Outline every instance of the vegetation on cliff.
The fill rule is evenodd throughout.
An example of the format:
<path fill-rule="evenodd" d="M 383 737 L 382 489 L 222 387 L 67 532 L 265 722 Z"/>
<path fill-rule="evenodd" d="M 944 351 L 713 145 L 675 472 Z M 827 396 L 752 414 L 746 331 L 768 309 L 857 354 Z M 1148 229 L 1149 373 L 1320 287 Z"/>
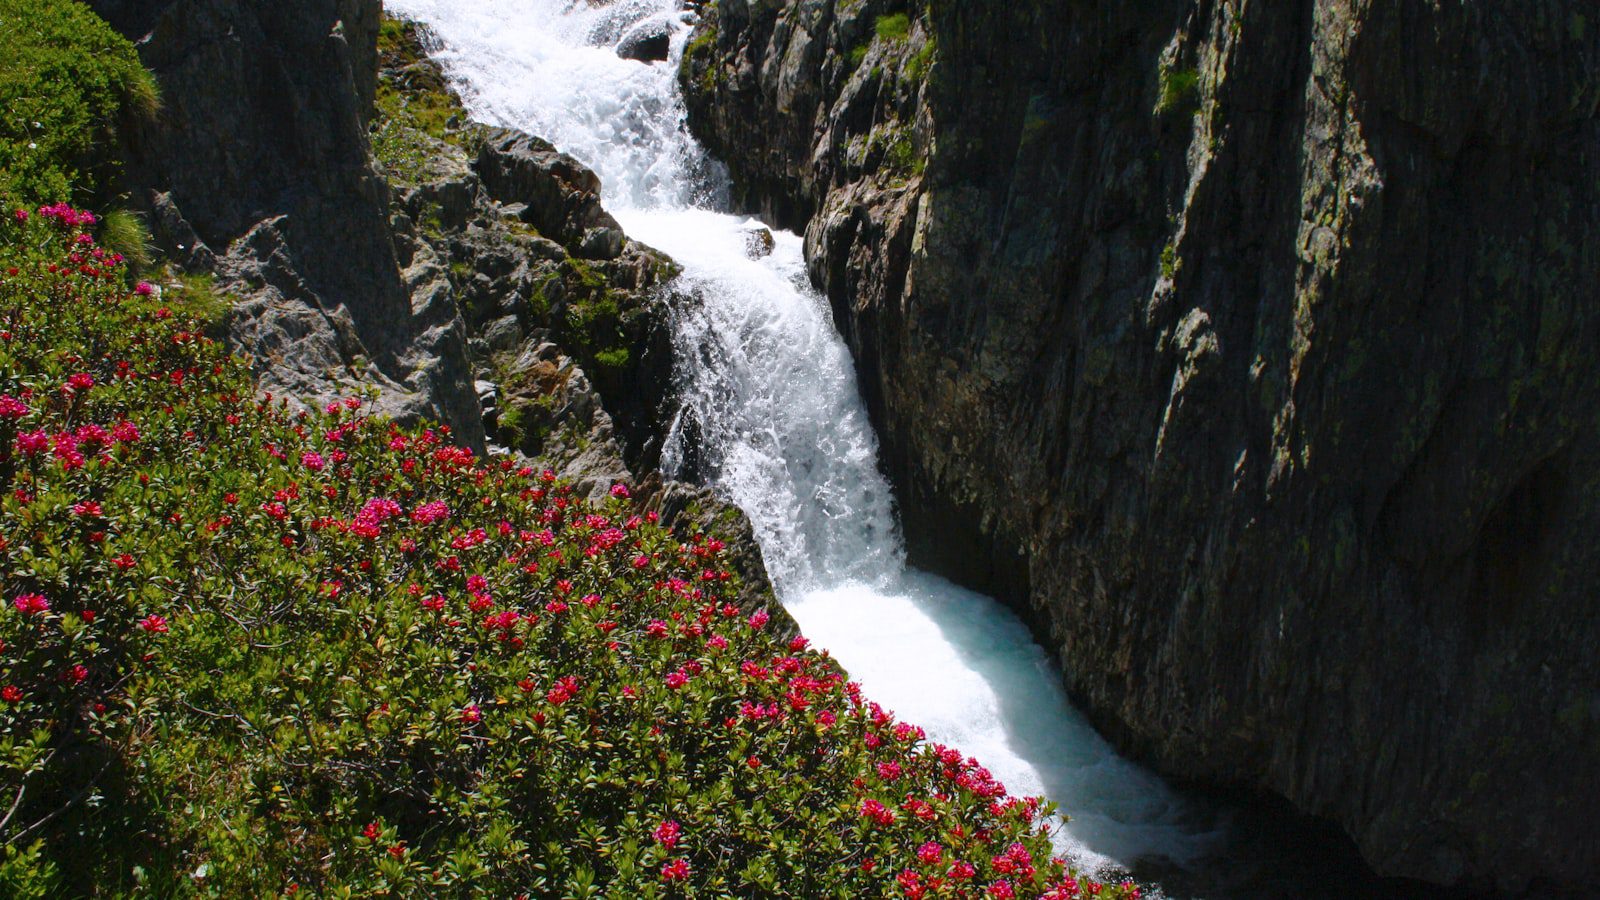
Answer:
<path fill-rule="evenodd" d="M 390 180 L 404 185 L 425 181 L 430 160 L 438 154 L 436 142 L 443 142 L 471 154 L 479 148 L 483 128 L 470 122 L 458 98 L 446 83 L 441 69 L 428 57 L 418 24 L 386 16 L 381 21 L 377 46 L 380 69 L 375 92 L 375 112 L 371 129 L 371 143 L 374 156 Z"/>
<path fill-rule="evenodd" d="M 343 896 L 458 894 L 598 896 L 1074 896 L 1087 888 L 1050 859 L 1038 801 L 1008 798 L 984 770 L 866 702 L 827 657 L 768 634 L 764 615 L 728 603 L 737 587 L 714 537 L 679 541 L 634 508 L 622 485 L 603 506 L 577 501 L 550 476 L 452 447 L 444 430 L 404 430 L 369 414 L 359 398 L 308 414 L 256 393 L 247 369 L 204 335 L 205 323 L 144 282 L 129 288 L 122 261 L 95 244 L 92 215 L 60 206 L 10 212 L 0 226 L 0 802 L 0 883 L 8 895 Z"/>

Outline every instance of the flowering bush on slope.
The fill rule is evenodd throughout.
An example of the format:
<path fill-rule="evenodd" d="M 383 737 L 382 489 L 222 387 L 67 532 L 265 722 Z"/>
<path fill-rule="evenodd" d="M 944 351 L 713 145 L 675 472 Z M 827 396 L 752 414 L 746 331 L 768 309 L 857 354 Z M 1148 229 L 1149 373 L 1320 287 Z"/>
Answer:
<path fill-rule="evenodd" d="M 51 206 L 0 223 L 0 751 L 0 892 L 10 896 L 147 894 L 153 896 L 971 897 L 1133 895 L 1069 877 L 1049 856 L 1040 803 L 1009 798 L 981 767 L 867 703 L 827 657 L 768 635 L 764 613 L 737 609 L 716 539 L 676 540 L 617 489 L 604 507 L 578 502 L 550 476 L 452 447 L 442 430 L 405 431 L 366 415 L 356 399 L 310 415 L 255 396 L 247 371 L 146 284 L 128 291 L 120 262 L 83 233 L 92 217 Z"/>

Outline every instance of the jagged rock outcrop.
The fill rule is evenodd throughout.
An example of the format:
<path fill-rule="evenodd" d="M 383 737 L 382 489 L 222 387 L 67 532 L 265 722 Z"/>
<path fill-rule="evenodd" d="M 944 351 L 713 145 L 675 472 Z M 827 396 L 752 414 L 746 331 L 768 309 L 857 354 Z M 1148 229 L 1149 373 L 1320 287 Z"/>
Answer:
<path fill-rule="evenodd" d="M 471 388 L 461 322 L 444 307 L 415 310 L 402 282 L 387 224 L 388 188 L 369 162 L 365 135 L 374 92 L 380 0 L 308 0 L 262 4 L 225 0 L 99 0 L 94 8 L 132 39 L 162 85 L 164 111 L 129 133 L 124 154 L 132 202 L 148 210 L 158 245 L 189 270 L 215 273 L 219 287 L 244 299 L 229 317 L 232 344 L 253 358 L 263 387 L 302 399 L 333 395 L 370 385 L 380 388 L 379 408 L 409 421 L 423 416 L 449 423 L 459 441 L 482 448 L 485 436 Z"/>
<path fill-rule="evenodd" d="M 682 71 L 694 128 L 731 167 L 744 205 L 806 231 L 810 265 L 855 353 L 916 561 L 1016 600 L 1061 662 L 1067 685 L 1115 740 L 1174 774 L 1272 792 L 1345 827 L 1377 871 L 1493 890 L 1600 887 L 1600 839 L 1585 821 L 1600 783 L 1600 557 L 1589 537 L 1600 523 L 1600 312 L 1590 300 L 1600 267 L 1600 18 L 1581 0 L 1509 4 L 1290 0 L 1286 2 L 932 3 L 719 0 L 692 41 Z"/>

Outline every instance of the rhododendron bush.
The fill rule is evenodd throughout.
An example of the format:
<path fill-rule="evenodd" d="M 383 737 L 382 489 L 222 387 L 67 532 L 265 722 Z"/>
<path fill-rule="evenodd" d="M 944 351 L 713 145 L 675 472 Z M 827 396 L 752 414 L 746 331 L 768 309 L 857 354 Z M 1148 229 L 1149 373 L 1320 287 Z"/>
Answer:
<path fill-rule="evenodd" d="M 1133 894 L 1071 878 L 1051 856 L 1041 803 L 1009 798 L 980 766 L 876 708 L 827 657 L 768 633 L 765 613 L 733 605 L 737 587 L 714 537 L 678 540 L 619 487 L 602 506 L 579 501 L 548 474 L 455 448 L 443 430 L 404 430 L 368 414 L 359 398 L 308 413 L 256 393 L 246 367 L 226 355 L 193 317 L 146 284 L 129 285 L 119 260 L 96 247 L 92 217 L 64 206 L 11 213 L 0 227 L 0 740 L 0 894 L 27 895 L 571 896 L 1017 897 Z"/>

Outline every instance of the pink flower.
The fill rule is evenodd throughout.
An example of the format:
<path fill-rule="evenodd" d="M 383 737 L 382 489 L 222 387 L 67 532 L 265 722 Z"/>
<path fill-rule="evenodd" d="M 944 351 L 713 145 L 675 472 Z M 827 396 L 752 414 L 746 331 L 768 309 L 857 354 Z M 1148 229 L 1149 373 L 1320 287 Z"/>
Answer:
<path fill-rule="evenodd" d="M 1008 900 L 1015 897 L 1015 892 L 1010 882 L 1005 880 L 999 880 L 988 886 L 987 893 L 988 896 L 997 900 Z"/>
<path fill-rule="evenodd" d="M 74 504 L 71 508 L 74 514 L 81 517 L 92 516 L 99 516 L 103 514 L 103 509 L 100 503 L 93 501 L 82 501 Z"/>
<path fill-rule="evenodd" d="M 461 711 L 460 717 L 463 724 L 472 725 L 481 721 L 482 715 L 480 708 L 475 704 L 470 704 Z"/>
<path fill-rule="evenodd" d="M 38 593 L 24 593 L 16 596 L 13 600 L 13 606 L 20 612 L 24 614 L 41 614 L 49 611 L 51 607 L 48 599 Z"/>
<path fill-rule="evenodd" d="M 419 506 L 412 514 L 412 519 L 415 523 L 425 525 L 441 521 L 450 516 L 450 509 L 444 501 L 433 501 Z"/>
<path fill-rule="evenodd" d="M 610 495 L 615 498 L 622 499 L 627 499 L 630 495 L 629 489 L 624 484 L 616 483 L 610 488 Z"/>
<path fill-rule="evenodd" d="M 151 296 L 154 292 L 154 286 L 150 283 L 146 281 L 140 281 L 135 285 L 134 292 L 139 296 L 146 297 Z"/>
<path fill-rule="evenodd" d="M 352 531 L 360 537 L 367 538 L 375 538 L 381 534 L 382 523 L 399 514 L 401 510 L 398 504 L 386 498 L 375 498 L 368 501 L 357 514 L 352 524 Z"/>
<path fill-rule="evenodd" d="M 367 501 L 357 516 L 379 523 L 383 522 L 401 513 L 401 507 L 395 502 L 386 498 L 375 498 Z"/>
<path fill-rule="evenodd" d="M 925 733 L 920 727 L 902 722 L 895 725 L 893 731 L 896 738 L 900 741 L 910 743 L 921 739 L 925 737 Z"/>
<path fill-rule="evenodd" d="M 74 437 L 84 450 L 91 452 L 96 452 L 101 448 L 109 446 L 111 442 L 111 435 L 99 425 L 89 424 L 80 427 L 73 432 Z"/>
<path fill-rule="evenodd" d="M 18 451 L 25 455 L 36 455 L 49 449 L 50 439 L 46 432 L 41 430 L 19 433 L 15 442 Z"/>
<path fill-rule="evenodd" d="M 668 688 L 674 690 L 680 689 L 688 684 L 689 680 L 688 676 L 681 671 L 675 671 L 666 675 L 665 683 Z"/>
<path fill-rule="evenodd" d="M 307 469 L 314 472 L 319 472 L 326 468 L 326 464 L 324 459 L 319 453 L 308 451 L 301 455 L 301 464 Z"/>
<path fill-rule="evenodd" d="M 574 696 L 578 689 L 578 679 L 574 676 L 566 676 L 557 680 L 556 684 L 547 692 L 546 699 L 554 705 L 561 705 Z"/>
<path fill-rule="evenodd" d="M 681 858 L 675 858 L 662 865 L 661 871 L 661 880 L 669 882 L 686 880 L 690 874 L 691 870 L 687 861 Z"/>
<path fill-rule="evenodd" d="M 66 389 L 78 392 L 90 390 L 95 385 L 95 381 L 93 377 L 87 373 L 79 372 L 68 377 L 66 384 Z"/>
<path fill-rule="evenodd" d="M 870 798 L 862 801 L 859 811 L 861 816 L 871 820 L 877 824 L 883 826 L 891 825 L 895 819 L 895 814 L 880 802 Z"/>
<path fill-rule="evenodd" d="M 670 851 L 677 845 L 681 832 L 681 827 L 679 823 L 673 820 L 665 820 L 653 832 L 655 839 L 666 849 Z"/>
<path fill-rule="evenodd" d="M 14 211 L 14 216 L 17 222 L 21 223 L 26 222 L 29 218 L 29 212 L 25 209 L 19 208 Z"/>
<path fill-rule="evenodd" d="M 168 622 L 163 616 L 152 614 L 144 618 L 138 623 L 140 628 L 146 632 L 158 634 L 163 633 L 167 633 L 169 630 Z"/>
<path fill-rule="evenodd" d="M 137 442 L 141 436 L 139 429 L 129 421 L 122 421 L 113 427 L 111 435 L 119 444 L 132 444 Z"/>
<path fill-rule="evenodd" d="M 943 854 L 943 848 L 939 843 L 930 841 L 921 845 L 917 851 L 917 857 L 922 863 L 930 865 L 938 863 L 941 859 Z"/>
<path fill-rule="evenodd" d="M 899 764 L 894 762 L 884 762 L 878 764 L 876 768 L 878 774 L 883 780 L 891 782 L 897 780 L 902 775 L 902 770 Z"/>
<path fill-rule="evenodd" d="M 751 628 L 755 630 L 761 630 L 769 622 L 770 618 L 769 614 L 764 609 L 757 611 L 750 616 L 748 621 Z"/>
<path fill-rule="evenodd" d="M 28 414 L 31 410 L 26 403 L 7 394 L 0 394 L 0 418 L 18 419 Z"/>

